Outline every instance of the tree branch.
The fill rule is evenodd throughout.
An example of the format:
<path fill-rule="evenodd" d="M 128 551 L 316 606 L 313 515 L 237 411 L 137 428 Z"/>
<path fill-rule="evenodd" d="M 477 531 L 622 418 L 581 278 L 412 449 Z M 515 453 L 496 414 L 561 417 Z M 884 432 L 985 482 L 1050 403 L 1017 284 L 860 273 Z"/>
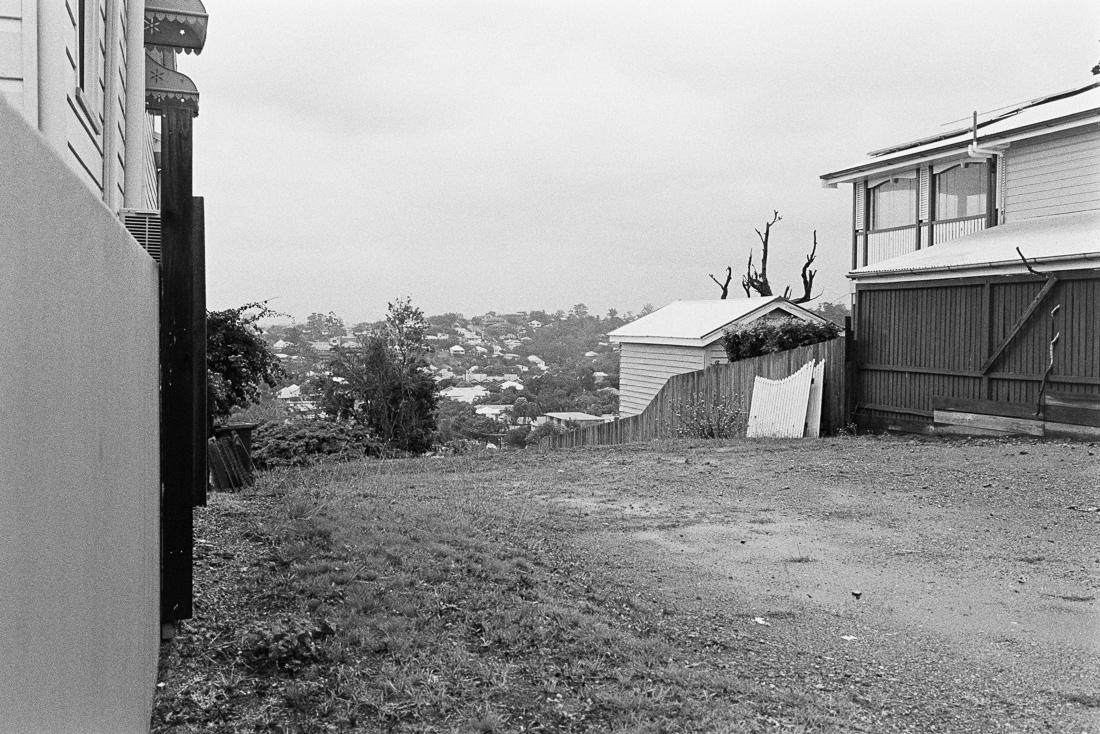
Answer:
<path fill-rule="evenodd" d="M 728 291 L 732 278 L 732 266 L 727 266 L 726 278 L 724 283 L 720 282 L 712 273 L 709 277 L 721 288 L 721 294 L 720 299 L 725 300 L 728 295 Z"/>
<path fill-rule="evenodd" d="M 792 303 L 805 303 L 812 300 L 812 287 L 817 270 L 808 270 L 816 258 L 817 239 L 815 230 L 813 234 L 813 246 L 811 252 L 807 257 L 801 271 L 801 277 L 804 291 L 802 296 L 792 301 Z M 789 293 L 789 287 L 786 294 Z"/>

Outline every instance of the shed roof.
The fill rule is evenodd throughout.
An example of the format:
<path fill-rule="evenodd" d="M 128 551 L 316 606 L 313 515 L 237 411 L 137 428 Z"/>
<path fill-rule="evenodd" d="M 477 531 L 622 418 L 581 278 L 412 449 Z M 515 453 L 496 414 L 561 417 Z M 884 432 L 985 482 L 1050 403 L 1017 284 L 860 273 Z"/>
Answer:
<path fill-rule="evenodd" d="M 1016 250 L 1018 246 L 1034 267 L 1055 266 L 1059 269 L 1087 269 L 1100 268 L 1100 212 L 1087 213 L 1030 219 L 994 227 L 938 245 L 857 269 L 848 275 L 857 281 L 872 278 L 882 281 L 942 278 L 953 274 L 974 275 L 989 273 L 1012 274 L 1027 272 Z"/>
<path fill-rule="evenodd" d="M 721 338 L 725 330 L 737 323 L 747 323 L 778 310 L 784 311 L 791 316 L 805 320 L 822 321 L 820 317 L 778 296 L 760 298 L 745 298 L 718 300 L 687 300 L 677 301 L 609 333 L 610 341 L 617 343 L 648 343 L 704 347 Z"/>
<path fill-rule="evenodd" d="M 1075 126 L 1095 122 L 1100 115 L 1100 81 L 1094 78 L 1070 88 L 978 115 L 978 146 L 995 146 L 1020 138 L 1043 134 L 1064 126 Z M 820 176 L 826 185 L 832 186 L 837 183 L 859 180 L 868 173 L 887 170 L 928 158 L 950 154 L 955 151 L 965 152 L 967 146 L 973 139 L 972 122 L 968 119 L 945 127 L 944 131 L 921 139 L 888 147 L 869 153 L 870 158 L 862 163 Z"/>

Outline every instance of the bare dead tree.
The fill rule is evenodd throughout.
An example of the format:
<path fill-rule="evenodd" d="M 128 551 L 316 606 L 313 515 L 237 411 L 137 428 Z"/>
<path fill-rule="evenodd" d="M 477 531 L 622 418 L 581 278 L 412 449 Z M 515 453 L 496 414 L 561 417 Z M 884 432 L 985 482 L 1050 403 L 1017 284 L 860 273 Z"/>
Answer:
<path fill-rule="evenodd" d="M 790 286 L 785 288 L 783 297 L 793 303 L 804 303 L 812 300 L 812 288 L 814 279 L 817 271 L 809 269 L 815 260 L 817 243 L 816 230 L 813 231 L 813 244 L 811 252 L 807 257 L 805 262 L 801 270 L 801 278 L 803 285 L 803 295 L 796 299 L 790 299 Z"/>
<path fill-rule="evenodd" d="M 751 249 L 745 275 L 742 279 L 742 286 L 747 296 L 751 297 L 753 290 L 762 296 L 772 296 L 773 292 L 767 274 L 770 234 L 772 226 L 783 219 L 777 210 L 773 210 L 773 219 L 766 223 L 762 233 L 759 229 L 755 230 L 762 245 L 762 250 L 760 270 L 758 272 L 753 264 L 753 253 Z"/>
<path fill-rule="evenodd" d="M 732 280 L 732 267 L 727 266 L 726 271 L 726 277 L 724 283 L 718 280 L 713 274 L 709 274 L 709 276 L 721 289 L 721 299 L 725 300 L 728 296 L 729 287 Z"/>
<path fill-rule="evenodd" d="M 762 247 L 759 271 L 754 264 L 754 252 L 750 252 L 745 273 L 742 277 L 742 287 L 749 298 L 755 293 L 763 297 L 772 296 L 774 292 L 769 280 L 767 270 L 770 246 L 770 238 L 772 227 L 783 219 L 777 210 L 773 210 L 773 218 L 765 223 L 763 231 L 759 229 L 755 230 Z M 790 287 L 784 288 L 783 297 L 794 303 L 805 303 L 817 297 L 812 294 L 813 283 L 817 271 L 809 269 L 816 259 L 817 238 L 815 229 L 813 236 L 813 246 L 801 270 L 803 294 L 795 299 L 790 299 L 791 291 Z M 728 266 L 725 284 L 710 274 L 711 279 L 722 289 L 721 298 L 726 300 L 733 270 Z"/>

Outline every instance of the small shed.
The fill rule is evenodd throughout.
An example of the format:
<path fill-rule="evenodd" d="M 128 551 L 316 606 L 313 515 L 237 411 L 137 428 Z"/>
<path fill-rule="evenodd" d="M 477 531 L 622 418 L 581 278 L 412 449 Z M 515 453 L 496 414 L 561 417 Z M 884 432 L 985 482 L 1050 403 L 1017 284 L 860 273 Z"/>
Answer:
<path fill-rule="evenodd" d="M 709 365 L 728 362 L 721 339 L 730 327 L 746 324 L 764 318 L 795 318 L 824 324 L 825 319 L 778 296 L 762 298 L 677 301 L 609 333 L 610 342 L 620 346 L 620 416 L 625 417 L 640 414 L 673 375 L 705 369 Z"/>

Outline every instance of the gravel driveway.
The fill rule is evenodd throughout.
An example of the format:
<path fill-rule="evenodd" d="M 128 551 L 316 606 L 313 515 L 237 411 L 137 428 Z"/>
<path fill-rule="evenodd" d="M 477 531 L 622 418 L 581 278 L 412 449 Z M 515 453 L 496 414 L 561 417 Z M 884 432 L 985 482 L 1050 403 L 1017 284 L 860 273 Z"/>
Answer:
<path fill-rule="evenodd" d="M 666 606 L 666 614 L 703 640 L 727 637 L 757 642 L 752 659 L 731 658 L 728 664 L 747 666 L 782 690 L 840 695 L 865 705 L 869 713 L 867 731 L 1023 731 L 1100 732 L 1100 459 L 1096 445 L 1029 441 L 884 438 L 670 444 L 657 447 L 564 452 L 553 457 L 561 470 L 539 497 L 585 516 L 581 544 L 619 579 Z"/>

